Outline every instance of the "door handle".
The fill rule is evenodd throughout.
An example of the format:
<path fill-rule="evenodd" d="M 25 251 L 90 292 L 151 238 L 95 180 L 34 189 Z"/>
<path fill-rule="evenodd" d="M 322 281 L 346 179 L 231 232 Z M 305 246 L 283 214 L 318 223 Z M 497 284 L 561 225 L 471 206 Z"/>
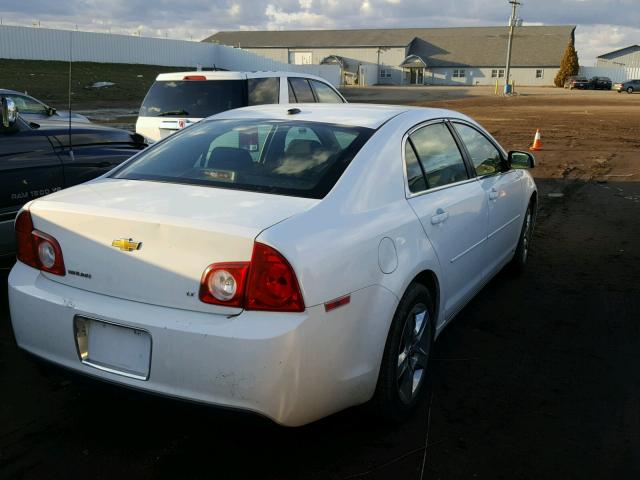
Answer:
<path fill-rule="evenodd" d="M 436 210 L 436 215 L 432 216 L 431 221 L 432 224 L 434 225 L 442 223 L 447 220 L 449 216 L 448 212 L 444 211 L 444 210 L 440 208 Z"/>
<path fill-rule="evenodd" d="M 491 200 L 495 200 L 499 197 L 499 193 L 497 189 L 496 188 L 492 188 L 489 193 L 489 199 Z"/>

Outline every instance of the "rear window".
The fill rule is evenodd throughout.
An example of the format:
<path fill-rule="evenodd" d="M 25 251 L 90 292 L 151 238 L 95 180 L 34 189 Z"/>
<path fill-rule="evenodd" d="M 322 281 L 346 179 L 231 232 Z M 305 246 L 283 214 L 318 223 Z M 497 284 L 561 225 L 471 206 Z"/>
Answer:
<path fill-rule="evenodd" d="M 188 80 L 186 81 L 156 81 L 152 86 L 146 96 L 140 109 L 139 115 L 145 117 L 179 117 L 204 118 L 231 109 L 242 107 L 247 105 L 246 91 L 247 87 L 246 80 Z"/>
<path fill-rule="evenodd" d="M 143 152 L 135 160 L 113 172 L 112 178 L 159 181 L 279 194 L 312 198 L 323 198 L 333 187 L 353 158 L 373 133 L 372 129 L 314 122 L 261 120 L 211 120 L 194 125 Z"/>

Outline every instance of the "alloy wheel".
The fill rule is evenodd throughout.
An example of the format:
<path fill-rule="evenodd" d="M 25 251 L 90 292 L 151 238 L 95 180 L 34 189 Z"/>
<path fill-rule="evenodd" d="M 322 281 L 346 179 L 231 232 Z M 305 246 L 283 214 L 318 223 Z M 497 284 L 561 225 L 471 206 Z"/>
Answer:
<path fill-rule="evenodd" d="M 432 342 L 431 340 L 432 332 L 428 310 L 425 304 L 417 303 L 412 309 L 406 319 L 399 345 L 397 368 L 397 387 L 401 401 L 405 404 L 411 403 L 415 398 L 424 380 Z"/>
<path fill-rule="evenodd" d="M 525 221 L 525 225 L 523 234 L 522 257 L 523 264 L 527 260 L 532 234 L 532 215 L 530 210 L 528 210 L 526 216 Z"/>

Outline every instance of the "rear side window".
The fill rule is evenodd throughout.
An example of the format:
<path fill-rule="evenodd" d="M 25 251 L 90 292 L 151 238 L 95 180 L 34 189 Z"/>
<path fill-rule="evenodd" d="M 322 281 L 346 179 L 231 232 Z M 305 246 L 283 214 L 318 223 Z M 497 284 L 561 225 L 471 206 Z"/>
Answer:
<path fill-rule="evenodd" d="M 44 105 L 28 97 L 22 96 L 7 96 L 14 101 L 16 107 L 20 113 L 29 114 L 46 114 L 47 110 Z"/>
<path fill-rule="evenodd" d="M 310 80 L 312 86 L 315 92 L 317 98 L 319 103 L 343 103 L 342 99 L 331 87 L 324 83 L 314 80 Z"/>
<path fill-rule="evenodd" d="M 423 171 L 410 140 L 405 143 L 405 160 L 406 164 L 407 178 L 409 189 L 412 193 L 417 193 L 427 189 L 426 182 L 424 176 Z"/>
<path fill-rule="evenodd" d="M 315 103 L 315 98 L 312 91 L 308 81 L 304 78 L 297 78 L 289 78 L 289 82 L 290 86 L 293 91 L 295 98 L 295 103 Z"/>
<path fill-rule="evenodd" d="M 280 79 L 277 77 L 273 77 L 269 78 L 254 78 L 248 79 L 248 105 L 275 104 L 279 103 L 279 97 Z"/>
<path fill-rule="evenodd" d="M 247 86 L 247 80 L 187 80 L 185 81 L 156 81 L 152 86 L 146 96 L 140 109 L 139 115 L 143 117 L 177 117 L 204 118 L 231 109 L 247 106 L 246 90 Z"/>
<path fill-rule="evenodd" d="M 111 178 L 158 181 L 279 194 L 312 198 L 323 198 L 332 188 L 359 150 L 373 133 L 372 129 L 315 122 L 259 120 L 213 120 L 198 123 L 145 150 L 132 162 L 115 171 Z"/>
<path fill-rule="evenodd" d="M 423 127 L 411 134 L 409 138 L 414 147 L 426 178 L 427 189 L 436 188 L 468 179 L 468 175 L 463 158 L 451 133 L 444 122 Z"/>
<path fill-rule="evenodd" d="M 488 175 L 501 172 L 503 169 L 502 157 L 499 151 L 485 136 L 475 129 L 467 125 L 456 123 L 455 128 L 463 142 L 471 158 L 474 167 L 478 176 Z"/>

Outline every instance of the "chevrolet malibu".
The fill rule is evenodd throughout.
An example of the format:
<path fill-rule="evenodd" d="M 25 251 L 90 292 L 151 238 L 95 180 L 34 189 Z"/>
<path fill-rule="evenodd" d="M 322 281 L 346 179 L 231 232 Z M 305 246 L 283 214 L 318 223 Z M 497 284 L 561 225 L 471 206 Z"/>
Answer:
<path fill-rule="evenodd" d="M 433 341 L 468 301 L 504 266 L 523 269 L 530 249 L 537 202 L 536 185 L 526 169 L 534 165 L 529 152 L 506 152 L 478 123 L 461 114 L 446 110 L 392 106 L 299 104 L 252 107 L 221 113 L 161 141 L 100 178 L 28 203 L 16 218 L 18 260 L 9 277 L 9 294 L 12 322 L 18 346 L 39 357 L 99 379 L 150 392 L 258 413 L 286 426 L 300 426 L 347 407 L 370 402 L 384 417 L 402 421 L 423 397 Z"/>

